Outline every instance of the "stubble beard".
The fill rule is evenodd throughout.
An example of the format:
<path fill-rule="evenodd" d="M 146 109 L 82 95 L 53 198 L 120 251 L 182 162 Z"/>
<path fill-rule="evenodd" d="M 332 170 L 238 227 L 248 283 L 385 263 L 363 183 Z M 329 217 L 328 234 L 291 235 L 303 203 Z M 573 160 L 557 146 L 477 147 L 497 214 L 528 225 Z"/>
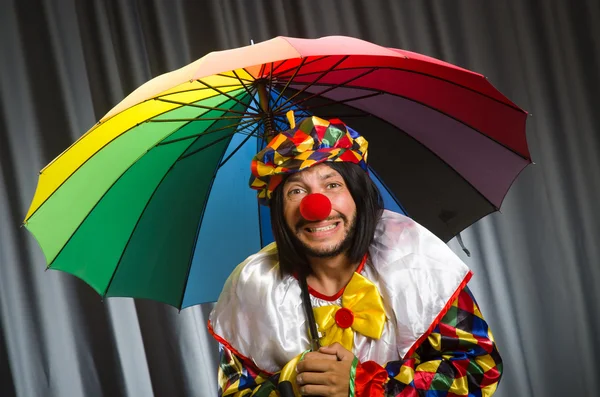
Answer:
<path fill-rule="evenodd" d="M 333 219 L 339 219 L 342 223 L 346 230 L 344 237 L 338 244 L 320 249 L 316 249 L 309 246 L 298 237 L 300 230 L 303 226 L 298 224 L 296 227 L 297 233 L 291 233 L 295 242 L 303 251 L 308 257 L 319 258 L 333 258 L 345 253 L 349 250 L 356 232 L 356 216 L 355 214 L 349 227 L 345 227 L 348 225 L 348 219 L 343 215 L 338 215 L 340 216 Z"/>

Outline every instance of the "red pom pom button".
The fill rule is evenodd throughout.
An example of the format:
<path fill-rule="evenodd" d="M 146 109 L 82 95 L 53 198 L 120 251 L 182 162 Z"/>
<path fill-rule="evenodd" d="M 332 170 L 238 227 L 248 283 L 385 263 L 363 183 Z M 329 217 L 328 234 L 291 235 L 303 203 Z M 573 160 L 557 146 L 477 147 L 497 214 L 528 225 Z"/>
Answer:
<path fill-rule="evenodd" d="M 319 193 L 315 193 L 307 195 L 301 202 L 300 205 L 300 212 L 303 218 L 309 221 L 320 221 L 326 219 L 330 215 L 332 207 L 330 201 L 327 196 Z"/>
<path fill-rule="evenodd" d="M 354 318 L 352 311 L 346 308 L 341 308 L 336 312 L 335 317 L 335 321 L 337 325 L 341 328 L 345 329 L 350 327 L 353 324 Z"/>

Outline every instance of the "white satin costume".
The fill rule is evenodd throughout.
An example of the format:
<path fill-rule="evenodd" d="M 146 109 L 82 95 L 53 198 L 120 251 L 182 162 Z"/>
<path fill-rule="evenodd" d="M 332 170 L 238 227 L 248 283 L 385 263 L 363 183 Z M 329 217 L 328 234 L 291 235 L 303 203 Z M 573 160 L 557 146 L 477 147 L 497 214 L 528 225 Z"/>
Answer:
<path fill-rule="evenodd" d="M 369 249 L 367 261 L 359 274 L 375 285 L 383 303 L 385 321 L 379 338 L 365 336 L 359 332 L 353 332 L 352 351 L 361 362 L 374 361 L 381 363 L 402 359 L 413 353 L 420 338 L 434 327 L 472 275 L 470 270 L 444 243 L 426 229 L 405 216 L 385 210 L 376 228 L 374 240 Z M 235 269 L 228 279 L 217 303 L 210 315 L 209 328 L 217 340 L 244 359 L 249 360 L 264 373 L 277 373 L 291 360 L 309 348 L 306 320 L 301 297 L 301 290 L 297 279 L 292 276 L 280 276 L 276 246 L 274 242 L 248 258 Z M 314 308 L 330 305 L 340 305 L 341 297 L 335 303 L 311 295 L 311 301 Z"/>

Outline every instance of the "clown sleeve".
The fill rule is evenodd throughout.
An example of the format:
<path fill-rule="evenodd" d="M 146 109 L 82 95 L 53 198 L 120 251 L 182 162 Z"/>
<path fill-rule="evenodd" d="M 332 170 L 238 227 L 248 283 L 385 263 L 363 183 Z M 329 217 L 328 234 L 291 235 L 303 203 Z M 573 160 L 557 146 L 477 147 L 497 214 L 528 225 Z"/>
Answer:
<path fill-rule="evenodd" d="M 356 370 L 355 387 L 355 397 L 396 396 L 490 396 L 495 392 L 502 373 L 502 362 L 492 335 L 470 291 L 464 288 L 437 325 L 410 357 L 403 360 L 389 362 L 382 366 L 372 361 L 361 363 Z"/>
<path fill-rule="evenodd" d="M 268 396 L 277 389 L 279 373 L 271 375 L 260 373 L 257 369 L 250 365 L 245 364 L 243 360 L 236 355 L 223 345 L 219 343 L 220 360 L 218 374 L 218 396 L 229 396 L 233 397 L 252 396 L 258 395 L 263 396 Z"/>

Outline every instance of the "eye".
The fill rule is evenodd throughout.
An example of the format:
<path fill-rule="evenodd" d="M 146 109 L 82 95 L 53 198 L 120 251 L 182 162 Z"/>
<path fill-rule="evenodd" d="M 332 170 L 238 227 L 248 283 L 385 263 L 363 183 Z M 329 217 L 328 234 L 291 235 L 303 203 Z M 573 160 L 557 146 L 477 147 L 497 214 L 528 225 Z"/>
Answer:
<path fill-rule="evenodd" d="M 292 196 L 301 194 L 305 191 L 303 189 L 299 188 L 293 188 L 288 191 L 288 196 Z"/>
<path fill-rule="evenodd" d="M 327 189 L 334 189 L 342 186 L 341 185 L 341 184 L 336 182 L 332 182 L 332 183 L 327 184 Z"/>

